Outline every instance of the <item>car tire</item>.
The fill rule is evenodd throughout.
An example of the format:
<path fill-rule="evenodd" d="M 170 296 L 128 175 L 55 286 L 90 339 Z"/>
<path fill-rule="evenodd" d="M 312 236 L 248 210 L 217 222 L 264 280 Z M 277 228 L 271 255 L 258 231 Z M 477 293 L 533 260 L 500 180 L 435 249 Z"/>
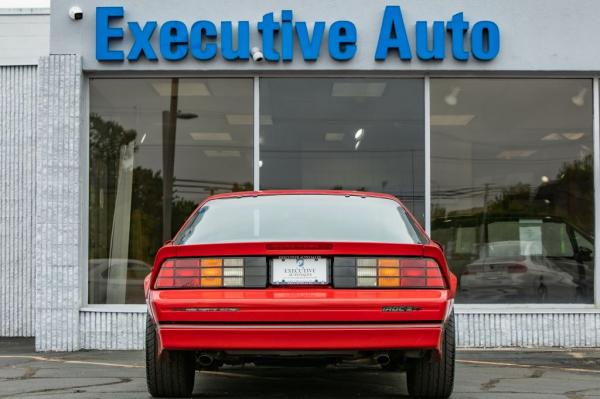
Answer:
<path fill-rule="evenodd" d="M 452 394 L 454 383 L 455 361 L 455 326 L 454 313 L 452 312 L 447 321 L 444 329 L 441 350 L 441 359 L 423 358 L 417 360 L 413 364 L 407 371 L 407 386 L 408 392 L 411 397 L 422 398 L 447 398 Z"/>
<path fill-rule="evenodd" d="M 194 385 L 195 371 L 194 357 L 192 352 L 178 351 L 165 351 L 158 357 L 157 335 L 155 325 L 148 315 L 146 326 L 146 374 L 148 391 L 154 397 L 188 397 L 192 394 Z"/>

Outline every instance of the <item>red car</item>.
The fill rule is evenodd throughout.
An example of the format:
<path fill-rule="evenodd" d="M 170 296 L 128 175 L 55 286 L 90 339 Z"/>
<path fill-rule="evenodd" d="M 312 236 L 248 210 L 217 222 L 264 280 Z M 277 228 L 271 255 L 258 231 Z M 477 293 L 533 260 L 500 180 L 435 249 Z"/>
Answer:
<path fill-rule="evenodd" d="M 194 387 L 195 370 L 216 368 L 224 364 L 335 364 L 350 360 L 361 360 L 378 364 L 385 369 L 406 371 L 409 395 L 421 397 L 449 397 L 453 388 L 455 349 L 453 303 L 457 280 L 449 270 L 441 248 L 428 237 L 415 219 L 399 200 L 390 195 L 364 192 L 303 190 L 232 193 L 212 196 L 198 206 L 171 242 L 158 251 L 152 271 L 145 281 L 145 293 L 149 311 L 146 338 L 146 367 L 148 390 L 154 396 L 190 396 Z"/>

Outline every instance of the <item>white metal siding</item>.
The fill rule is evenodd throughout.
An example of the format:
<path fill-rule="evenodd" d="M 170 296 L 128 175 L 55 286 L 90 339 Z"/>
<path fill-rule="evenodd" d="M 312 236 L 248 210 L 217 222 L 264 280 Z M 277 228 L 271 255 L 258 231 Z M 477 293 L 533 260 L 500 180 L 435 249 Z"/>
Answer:
<path fill-rule="evenodd" d="M 144 338 L 146 317 L 146 313 L 120 312 L 82 311 L 80 314 L 80 325 L 81 347 L 83 349 L 124 350 L 144 349 Z"/>
<path fill-rule="evenodd" d="M 39 58 L 49 54 L 50 28 L 50 17 L 47 11 L 45 15 L 42 13 L 32 14 L 37 11 L 28 9 L 22 10 L 4 10 L 0 9 L 0 65 L 37 65 Z"/>
<path fill-rule="evenodd" d="M 37 70 L 36 66 L 0 67 L 0 336 L 33 336 L 33 292 L 34 286 L 33 259 L 33 216 L 35 149 Z"/>
<path fill-rule="evenodd" d="M 457 313 L 457 346 L 464 348 L 490 348 L 505 347 L 524 348 L 547 347 L 600 347 L 600 313 L 593 310 L 585 312 L 529 313 L 496 313 L 485 311 L 481 313 Z M 117 312 L 85 310 L 80 313 L 81 326 L 80 331 L 82 349 L 122 350 L 135 350 L 144 348 L 145 319 L 147 314 L 140 312 Z"/>

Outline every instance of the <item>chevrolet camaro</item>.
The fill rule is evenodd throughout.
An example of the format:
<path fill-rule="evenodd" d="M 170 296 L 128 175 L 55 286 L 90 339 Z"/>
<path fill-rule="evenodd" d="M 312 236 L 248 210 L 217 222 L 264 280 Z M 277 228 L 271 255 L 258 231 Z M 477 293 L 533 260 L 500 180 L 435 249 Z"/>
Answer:
<path fill-rule="evenodd" d="M 453 389 L 455 351 L 453 301 L 456 289 L 456 278 L 449 270 L 441 248 L 429 238 L 416 220 L 401 202 L 391 195 L 348 191 L 297 190 L 232 193 L 211 196 L 199 205 L 172 240 L 158 250 L 151 273 L 144 282 L 148 313 L 146 339 L 146 367 L 148 390 L 154 396 L 188 396 L 192 393 L 196 370 L 215 369 L 224 365 L 322 365 L 354 362 L 388 370 L 405 371 L 409 394 L 418 397 L 447 398 Z"/>

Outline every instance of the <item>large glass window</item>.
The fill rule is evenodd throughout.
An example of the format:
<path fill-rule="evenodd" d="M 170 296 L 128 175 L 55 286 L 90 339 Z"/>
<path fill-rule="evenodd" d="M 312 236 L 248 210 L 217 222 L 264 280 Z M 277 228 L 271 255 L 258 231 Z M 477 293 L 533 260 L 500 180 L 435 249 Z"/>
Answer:
<path fill-rule="evenodd" d="M 251 79 L 174 79 L 90 79 L 89 207 L 89 303 L 143 303 L 143 279 L 149 272 L 156 252 L 165 240 L 170 239 L 199 202 L 213 193 L 253 189 L 253 87 Z"/>
<path fill-rule="evenodd" d="M 424 219 L 424 100 L 422 79 L 305 78 L 266 78 L 260 80 L 260 185 L 262 189 L 281 189 L 296 188 L 360 190 L 391 193 L 402 200 L 418 219 Z"/>
<path fill-rule="evenodd" d="M 592 81 L 583 79 L 431 79 L 431 144 L 432 236 L 444 246 L 450 266 L 460 279 L 457 301 L 471 303 L 512 303 L 535 302 L 560 303 L 593 303 L 593 240 L 594 222 L 593 193 Z"/>

